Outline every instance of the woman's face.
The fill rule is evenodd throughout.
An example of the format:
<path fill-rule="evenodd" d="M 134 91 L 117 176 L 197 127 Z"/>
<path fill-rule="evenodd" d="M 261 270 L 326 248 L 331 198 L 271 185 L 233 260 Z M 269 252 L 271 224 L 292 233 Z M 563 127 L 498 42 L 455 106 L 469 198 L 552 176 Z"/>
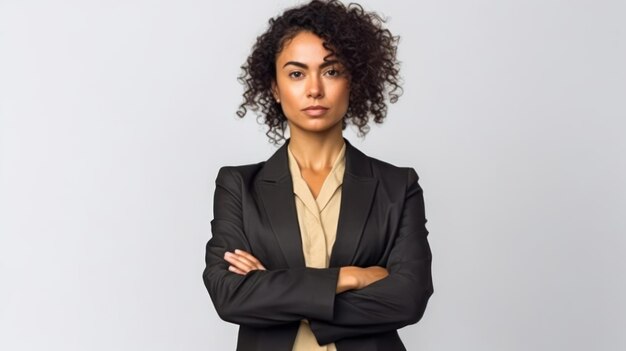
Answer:
<path fill-rule="evenodd" d="M 348 72 L 332 55 L 326 63 L 323 58 L 331 53 L 323 47 L 321 38 L 310 32 L 303 31 L 299 33 L 291 40 L 287 41 L 276 60 L 276 79 L 272 84 L 272 88 L 275 99 L 279 99 L 283 112 L 287 118 L 291 134 L 302 132 L 327 132 L 338 127 L 340 134 L 342 129 L 342 120 L 347 111 L 349 102 L 349 85 Z M 306 109 L 317 105 L 320 109 Z"/>

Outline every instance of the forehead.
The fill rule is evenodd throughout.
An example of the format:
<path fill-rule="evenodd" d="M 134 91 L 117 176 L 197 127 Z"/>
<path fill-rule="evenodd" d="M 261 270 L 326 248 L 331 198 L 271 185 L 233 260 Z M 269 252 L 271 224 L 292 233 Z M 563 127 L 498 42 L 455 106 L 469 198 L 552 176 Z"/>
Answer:
<path fill-rule="evenodd" d="M 331 52 L 323 47 L 323 39 L 310 32 L 300 32 L 290 40 L 285 41 L 282 50 L 278 55 L 276 59 L 276 63 L 279 64 L 289 61 L 296 61 L 304 63 L 319 63 L 324 62 L 324 57 L 328 56 Z"/>

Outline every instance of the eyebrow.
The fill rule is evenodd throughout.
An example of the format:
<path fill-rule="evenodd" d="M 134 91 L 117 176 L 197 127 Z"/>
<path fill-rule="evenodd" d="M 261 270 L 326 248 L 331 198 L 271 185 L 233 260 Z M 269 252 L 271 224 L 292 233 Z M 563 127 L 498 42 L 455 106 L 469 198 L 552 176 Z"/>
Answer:
<path fill-rule="evenodd" d="M 290 64 L 292 65 L 306 69 L 308 69 L 308 65 L 305 64 L 300 62 L 294 61 L 289 61 L 283 65 L 283 68 Z M 328 60 L 330 61 L 326 61 L 318 66 L 320 67 L 318 68 L 324 68 L 331 65 L 341 63 L 337 60 Z"/>

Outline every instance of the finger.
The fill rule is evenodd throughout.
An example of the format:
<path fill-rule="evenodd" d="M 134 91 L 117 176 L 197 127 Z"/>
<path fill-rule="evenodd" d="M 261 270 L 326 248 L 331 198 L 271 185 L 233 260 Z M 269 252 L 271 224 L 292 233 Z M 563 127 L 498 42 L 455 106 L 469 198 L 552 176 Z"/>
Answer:
<path fill-rule="evenodd" d="M 262 264 L 256 257 L 249 253 L 243 250 L 237 249 L 235 249 L 235 253 L 245 257 L 254 264 L 261 269 L 265 269 L 265 268 Z"/>
<path fill-rule="evenodd" d="M 233 254 L 235 255 L 234 258 L 245 264 L 251 268 L 252 269 L 260 269 L 259 265 L 258 265 L 250 260 L 246 257 L 242 255 L 238 254 Z"/>
<path fill-rule="evenodd" d="M 233 266 L 245 272 L 247 272 L 255 268 L 251 266 L 240 260 L 233 254 L 230 254 L 225 256 L 225 260 Z"/>
<path fill-rule="evenodd" d="M 247 272 L 253 269 L 257 269 L 252 265 L 248 264 L 247 262 L 242 260 L 238 255 L 228 252 L 227 252 L 224 257 L 227 262 L 228 262 L 237 268 L 246 272 Z"/>
<path fill-rule="evenodd" d="M 265 269 L 259 260 L 251 254 L 247 252 L 242 250 L 236 249 L 235 252 L 236 255 L 245 260 L 251 265 L 255 267 L 257 269 Z"/>
<path fill-rule="evenodd" d="M 228 269 L 232 272 L 233 272 L 240 275 L 246 275 L 247 273 L 231 265 Z"/>

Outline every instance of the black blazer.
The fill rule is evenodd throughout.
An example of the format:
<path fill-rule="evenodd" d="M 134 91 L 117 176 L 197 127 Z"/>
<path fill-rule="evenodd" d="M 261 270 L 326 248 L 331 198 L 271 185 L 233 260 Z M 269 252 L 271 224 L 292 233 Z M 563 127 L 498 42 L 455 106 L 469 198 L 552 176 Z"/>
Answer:
<path fill-rule="evenodd" d="M 346 163 L 336 238 L 331 254 L 329 268 L 322 269 L 305 267 L 287 151 L 288 139 L 267 161 L 254 164 L 222 167 L 218 172 L 214 200 L 214 218 L 211 222 L 212 237 L 207 244 L 203 279 L 220 319 L 240 325 L 238 336 L 237 350 L 291 351 L 300 321 L 307 318 L 320 346 L 335 341 L 338 351 L 406 350 L 396 330 L 419 321 L 433 292 L 431 272 L 431 251 L 428 243 L 423 196 L 416 171 L 409 167 L 398 167 L 365 155 L 344 138 Z M 364 267 L 378 265 L 388 268 L 389 276 L 362 289 L 335 294 L 339 268 L 350 265 Z M 230 272 L 224 253 L 238 248 L 248 251 L 260 260 L 268 270 L 254 270 L 243 276 Z"/>

